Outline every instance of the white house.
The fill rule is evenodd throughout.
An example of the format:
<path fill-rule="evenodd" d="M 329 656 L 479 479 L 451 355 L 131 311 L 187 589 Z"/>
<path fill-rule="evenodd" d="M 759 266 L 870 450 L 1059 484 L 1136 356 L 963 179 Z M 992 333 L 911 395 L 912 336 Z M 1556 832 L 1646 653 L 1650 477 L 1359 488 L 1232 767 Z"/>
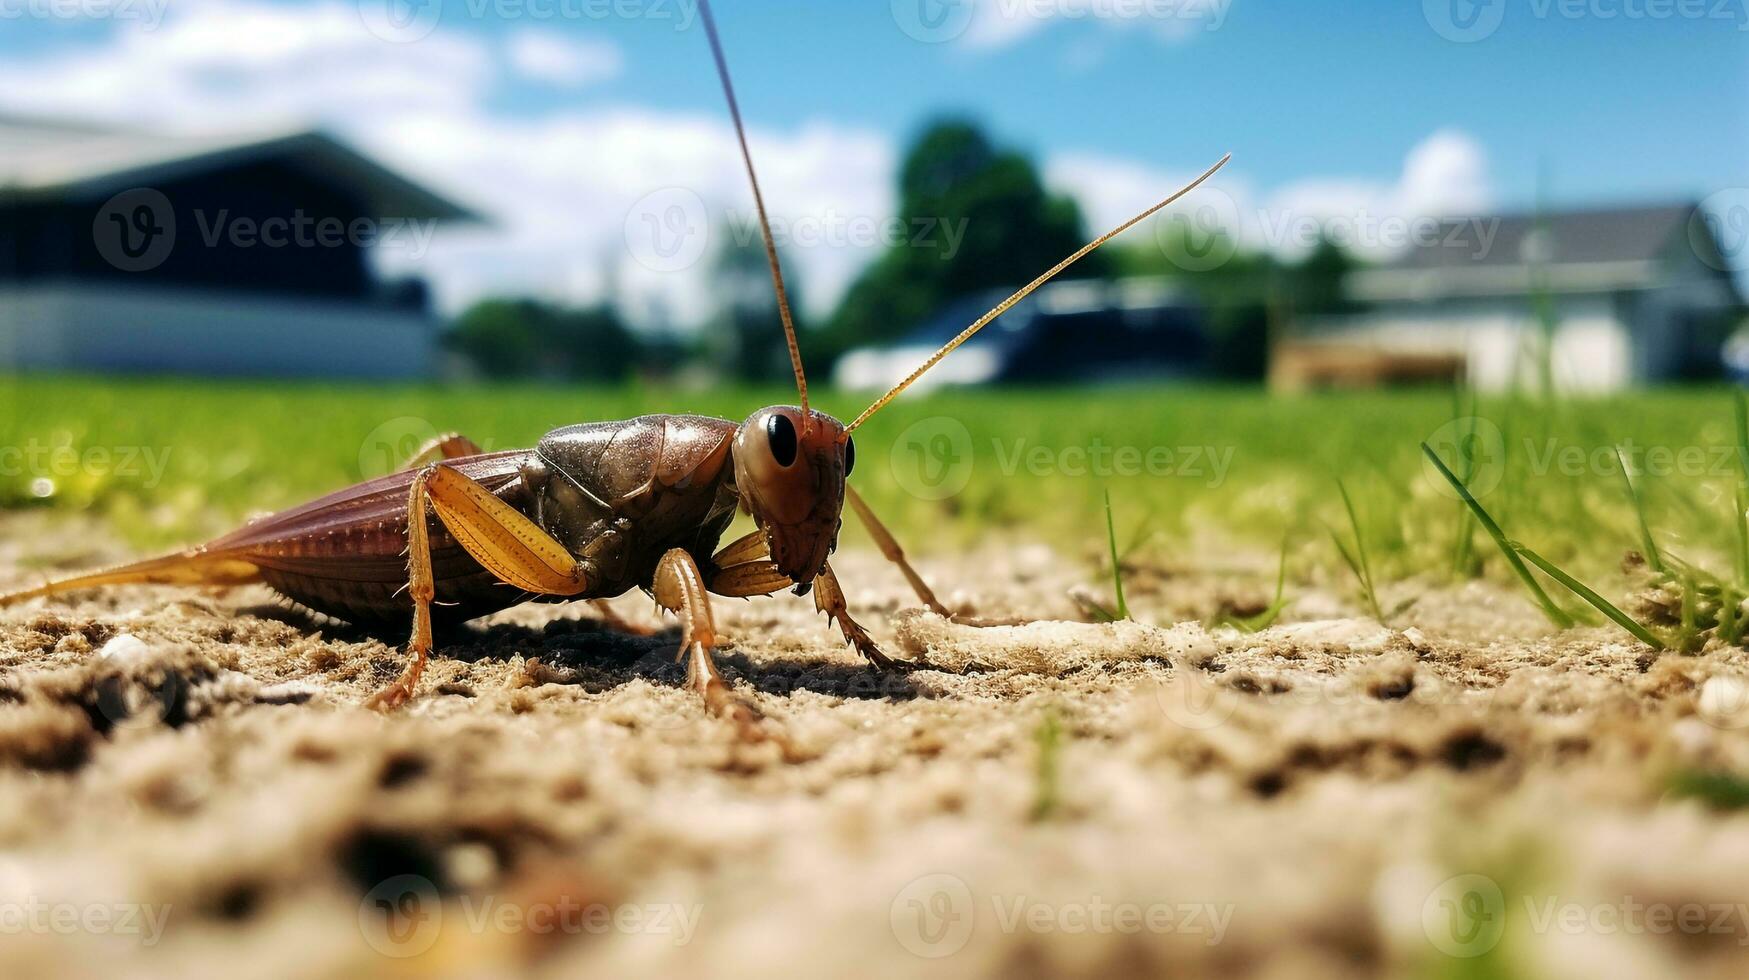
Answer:
<path fill-rule="evenodd" d="M 424 247 L 439 222 L 474 219 L 470 212 L 317 132 L 189 137 L 0 116 L 0 371 L 75 371 L 274 376 L 421 377 L 434 371 L 437 325 L 422 282 L 382 283 L 372 269 L 371 250 Z"/>
<path fill-rule="evenodd" d="M 1577 391 L 1608 391 L 1636 383 L 1670 381 L 1718 370 L 1719 342 L 1742 311 L 1742 301 L 1710 225 L 1693 204 L 1452 219 L 1390 263 L 1351 272 L 1344 291 L 1359 312 L 1300 322 L 1293 345 L 1302 350 L 1322 343 L 1375 350 L 1385 355 L 1452 356 L 1461 359 L 1474 386 L 1497 391 L 1539 373 L 1544 311 L 1553 322 L 1551 368 L 1557 387 Z"/>

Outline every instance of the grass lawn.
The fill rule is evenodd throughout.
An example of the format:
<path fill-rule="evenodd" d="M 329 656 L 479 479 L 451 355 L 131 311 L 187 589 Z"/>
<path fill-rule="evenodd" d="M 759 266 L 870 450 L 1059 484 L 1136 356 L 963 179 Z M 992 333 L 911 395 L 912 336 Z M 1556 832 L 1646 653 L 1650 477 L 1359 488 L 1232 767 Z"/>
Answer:
<path fill-rule="evenodd" d="M 1423 458 L 1418 444 L 1430 440 L 1510 535 L 1583 576 L 1609 568 L 1642 540 L 1613 452 L 1624 446 L 1659 547 L 1728 572 L 1735 543 L 1732 503 L 1742 473 L 1728 390 L 1671 390 L 1553 404 L 1529 399 L 1485 399 L 1472 407 L 1450 391 L 1432 390 L 1273 398 L 1250 388 L 1151 387 L 959 391 L 906 398 L 859 430 L 856 484 L 917 552 L 960 547 L 993 530 L 1013 531 L 1075 549 L 1098 549 L 1105 539 L 1104 493 L 1114 500 L 1118 546 L 1173 549 L 1210 527 L 1275 548 L 1286 534 L 1294 565 L 1339 563 L 1331 529 L 1353 543 L 1338 478 L 1353 498 L 1367 561 L 1380 579 L 1424 572 L 1461 576 L 1510 574 L 1499 553 Z M 682 391 L 645 387 L 589 389 L 534 385 L 458 387 L 60 378 L 0 381 L 0 505 L 95 511 L 139 547 L 160 547 L 219 531 L 250 513 L 281 508 L 382 471 L 435 431 L 462 430 L 490 449 L 528 446 L 557 425 L 664 411 L 743 417 L 761 404 L 794 400 L 787 389 Z M 866 395 L 826 390 L 816 394 L 818 406 L 848 419 L 866 403 Z M 860 530 L 846 531 L 848 544 L 863 542 Z"/>

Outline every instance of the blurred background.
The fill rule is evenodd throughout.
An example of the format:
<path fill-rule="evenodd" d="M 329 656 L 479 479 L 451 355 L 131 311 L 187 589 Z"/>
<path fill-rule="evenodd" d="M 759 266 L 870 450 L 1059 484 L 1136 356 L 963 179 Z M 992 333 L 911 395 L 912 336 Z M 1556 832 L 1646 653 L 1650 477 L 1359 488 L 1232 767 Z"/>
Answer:
<path fill-rule="evenodd" d="M 1466 379 L 1487 391 L 1527 381 L 1586 391 L 1749 373 L 1749 344 L 1737 344 L 1749 234 L 1749 11 L 1745 4 L 1437 0 L 1310 5 L 1267 0 L 900 0 L 806 5 L 724 0 L 718 11 L 814 375 L 854 388 L 885 386 L 1010 289 L 1231 151 L 1235 161 L 1205 189 L 1086 260 L 932 375 L 933 384 L 1165 378 L 1267 383 L 1278 390 Z M 613 382 L 641 378 L 677 385 L 783 381 L 788 373 L 753 211 L 693 0 L 0 0 L 0 370 L 27 372 Z"/>

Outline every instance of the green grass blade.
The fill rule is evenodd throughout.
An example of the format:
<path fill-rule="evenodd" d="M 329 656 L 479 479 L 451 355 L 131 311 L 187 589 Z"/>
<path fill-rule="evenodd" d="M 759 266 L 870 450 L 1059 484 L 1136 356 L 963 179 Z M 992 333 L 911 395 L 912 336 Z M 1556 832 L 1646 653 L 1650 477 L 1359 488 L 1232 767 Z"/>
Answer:
<path fill-rule="evenodd" d="M 1284 606 L 1285 584 L 1288 553 L 1288 542 L 1285 536 L 1278 564 L 1278 576 L 1273 598 L 1269 607 L 1257 618 L 1261 619 L 1267 617 L 1268 621 L 1272 622 Z M 1255 628 L 1267 626 L 1267 623 Z"/>
<path fill-rule="evenodd" d="M 1031 816 L 1034 821 L 1048 820 L 1059 808 L 1061 800 L 1060 759 L 1063 741 L 1062 728 L 1054 708 L 1047 708 L 1034 736 L 1037 753 L 1035 777 L 1035 793 Z"/>
<path fill-rule="evenodd" d="M 1344 481 L 1338 479 L 1337 484 L 1345 506 L 1352 528 L 1364 583 L 1369 593 L 1373 591 L 1373 578 L 1368 560 L 1367 551 L 1358 515 Z"/>
<path fill-rule="evenodd" d="M 1728 584 L 1723 586 L 1720 597 L 1717 632 L 1719 636 L 1732 645 L 1737 645 L 1742 637 L 1744 621 L 1740 613 L 1740 598 L 1734 588 Z"/>
<path fill-rule="evenodd" d="M 1731 523 L 1736 545 L 1735 552 L 1735 570 L 1736 578 L 1739 583 L 1749 583 L 1749 512 L 1746 512 L 1743 488 L 1739 486 L 1734 490 L 1733 499 L 1735 509 Z"/>
<path fill-rule="evenodd" d="M 1666 572 L 1666 568 L 1647 521 L 1642 500 L 1629 472 L 1619 445 L 1615 452 L 1619 470 L 1627 495 L 1636 515 L 1643 548 L 1648 565 L 1654 570 L 1661 573 Z"/>
<path fill-rule="evenodd" d="M 1264 610 L 1250 617 L 1240 617 L 1232 615 L 1223 616 L 1217 621 L 1222 624 L 1229 625 L 1245 633 L 1256 633 L 1268 628 L 1278 619 L 1286 604 L 1285 593 L 1285 586 L 1289 538 L 1284 535 L 1278 568 L 1278 575 L 1273 600 Z"/>
<path fill-rule="evenodd" d="M 1684 559 L 1674 552 L 1666 552 L 1663 557 L 1668 565 L 1699 583 L 1720 591 L 1728 585 L 1727 579 L 1714 574 L 1707 570 Z"/>
<path fill-rule="evenodd" d="M 1131 618 L 1124 595 L 1120 555 L 1118 551 L 1110 492 L 1108 488 L 1105 492 L 1105 507 L 1108 531 L 1108 542 L 1112 567 L 1116 607 L 1113 613 L 1114 619 L 1127 620 Z"/>
<path fill-rule="evenodd" d="M 1341 554 L 1359 580 L 1364 597 L 1375 618 L 1382 623 L 1385 619 L 1377 595 L 1366 546 L 1357 512 L 1344 482 L 1338 477 L 1337 484 L 1344 503 L 1354 537 L 1354 552 L 1350 553 L 1336 534 L 1335 529 L 1330 529 L 1331 536 Z"/>
<path fill-rule="evenodd" d="M 1340 556 L 1355 576 L 1364 591 L 1365 587 L 1365 577 L 1362 569 L 1358 561 L 1333 527 L 1325 526 Z"/>
<path fill-rule="evenodd" d="M 1699 593 L 1694 575 L 1685 572 L 1680 579 L 1681 594 L 1680 601 L 1679 629 L 1676 646 L 1681 652 L 1688 653 L 1698 650 L 1704 643 L 1701 624 L 1699 620 Z"/>
<path fill-rule="evenodd" d="M 1551 623 L 1563 630 L 1575 625 L 1572 616 L 1555 604 L 1534 578 L 1499 526 L 1464 485 L 1451 471 L 1427 443 L 1423 442 L 1421 448 L 1423 452 L 1468 506 L 1478 521 L 1493 539 L 1515 573 L 1531 593 Z"/>
<path fill-rule="evenodd" d="M 1731 524 L 1736 543 L 1736 573 L 1739 584 L 1749 586 L 1749 523 L 1749 513 L 1746 513 L 1744 487 L 1749 485 L 1749 403 L 1743 390 L 1739 388 L 1734 393 L 1733 402 L 1738 461 L 1743 472 L 1743 479 L 1738 482 L 1733 498 L 1735 509 Z"/>
<path fill-rule="evenodd" d="M 1474 519 L 1468 508 L 1460 500 L 1457 504 L 1458 523 L 1453 559 L 1453 573 L 1461 577 L 1472 578 L 1479 574 L 1479 564 L 1474 557 L 1473 544 Z M 1469 420 L 1464 436 L 1466 446 L 1473 445 L 1476 433 L 1477 396 L 1472 388 L 1468 407 L 1463 416 Z M 1467 487 L 1474 476 L 1475 456 L 1467 451 L 1462 454 L 1464 466 L 1460 478 Z"/>
<path fill-rule="evenodd" d="M 1701 770 L 1686 770 L 1676 773 L 1670 780 L 1669 790 L 1680 798 L 1697 799 L 1716 811 L 1731 811 L 1749 808 L 1749 780 L 1731 773 Z"/>
<path fill-rule="evenodd" d="M 1474 574 L 1475 564 L 1472 559 L 1473 550 L 1473 517 L 1467 507 L 1460 501 L 1457 507 L 1458 521 L 1453 558 L 1453 573 L 1468 578 Z M 1474 457 L 1466 451 L 1463 455 L 1464 470 L 1460 478 L 1467 487 L 1474 474 Z M 1466 445 L 1473 443 L 1475 436 L 1475 405 L 1473 395 L 1467 417 L 1471 420 L 1465 432 Z"/>
<path fill-rule="evenodd" d="M 1327 526 L 1327 530 L 1340 556 L 1349 567 L 1359 583 L 1362 596 L 1375 619 L 1382 623 L 1385 619 L 1362 563 L 1342 540 L 1337 531 L 1332 527 Z"/>
<path fill-rule="evenodd" d="M 1515 550 L 1552 578 L 1647 645 L 1657 650 L 1665 650 L 1667 645 L 1648 629 L 1634 620 L 1596 592 L 1529 548 L 1515 544 Z"/>
<path fill-rule="evenodd" d="M 1744 474 L 1744 482 L 1749 483 L 1749 403 L 1743 390 L 1739 388 L 1734 393 L 1734 414 L 1738 445 L 1738 459 Z"/>

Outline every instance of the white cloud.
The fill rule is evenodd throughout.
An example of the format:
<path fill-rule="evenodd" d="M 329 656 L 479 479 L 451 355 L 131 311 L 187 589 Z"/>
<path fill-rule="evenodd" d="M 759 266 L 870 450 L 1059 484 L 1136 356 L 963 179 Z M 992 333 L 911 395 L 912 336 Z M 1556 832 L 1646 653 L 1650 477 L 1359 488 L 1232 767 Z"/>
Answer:
<path fill-rule="evenodd" d="M 1218 30 L 1225 22 L 1233 0 L 955 0 L 972 4 L 971 16 L 959 41 L 973 49 L 998 49 L 1008 47 L 1034 35 L 1051 25 L 1093 24 L 1110 31 L 1141 31 L 1167 43 L 1180 43 L 1206 32 Z"/>
<path fill-rule="evenodd" d="M 1491 206 L 1492 198 L 1485 151 L 1475 139 L 1460 131 L 1447 129 L 1437 132 L 1413 148 L 1406 159 L 1403 175 L 1395 190 L 1398 196 L 1397 206 L 1405 212 L 1442 215 L 1475 213 Z"/>
<path fill-rule="evenodd" d="M 526 289 L 586 301 L 613 292 L 657 318 L 696 323 L 712 309 L 707 277 L 710 253 L 681 268 L 647 265 L 640 201 L 699 200 L 704 217 L 688 211 L 678 235 L 707 236 L 713 248 L 725 239 L 725 212 L 750 227 L 751 204 L 732 131 L 726 121 L 626 108 L 524 121 L 498 120 L 476 115 L 419 117 L 385 128 L 371 144 L 381 156 L 433 177 L 437 183 L 465 186 L 471 198 L 500 219 L 499 226 L 463 235 L 440 235 L 430 258 L 433 280 L 451 303 L 484 293 Z M 891 144 L 877 134 L 812 124 L 792 134 L 772 135 L 756 130 L 749 136 L 769 206 L 780 225 L 827 216 L 884 216 L 891 211 Z M 783 249 L 811 313 L 825 312 L 874 250 L 801 242 Z"/>
<path fill-rule="evenodd" d="M 1098 233 L 1114 227 L 1193 179 L 1203 169 L 1169 170 L 1131 160 L 1091 154 L 1066 153 L 1049 157 L 1044 164 L 1044 179 L 1053 189 L 1072 195 L 1080 204 L 1090 233 Z M 1248 184 L 1230 166 L 1215 178 L 1129 234 L 1135 236 L 1151 234 L 1154 222 L 1170 213 L 1188 212 L 1203 207 L 1219 207 L 1223 212 L 1231 210 L 1226 199 L 1245 200 L 1251 197 Z"/>
<path fill-rule="evenodd" d="M 1197 229 L 1223 228 L 1248 247 L 1266 249 L 1290 258 L 1303 254 L 1321 232 L 1378 258 L 1402 246 L 1410 228 L 1429 219 L 1483 212 L 1493 203 L 1485 151 L 1472 137 L 1452 129 L 1433 133 L 1407 152 L 1401 174 L 1391 183 L 1345 177 L 1312 177 L 1260 193 L 1234 165 L 1131 235 L 1157 232 L 1161 222 L 1190 221 Z M 1077 197 L 1091 226 L 1103 231 L 1187 182 L 1194 171 L 1171 171 L 1126 160 L 1087 154 L 1063 154 L 1046 160 L 1045 177 L 1052 186 Z"/>
<path fill-rule="evenodd" d="M 1321 178 L 1298 181 L 1277 190 L 1263 204 L 1262 224 L 1266 244 L 1290 255 L 1304 247 L 1304 231 L 1316 224 L 1338 240 L 1351 234 L 1355 249 L 1381 257 L 1406 247 L 1411 230 L 1426 226 L 1432 219 L 1485 212 L 1494 203 L 1485 151 L 1475 139 L 1456 130 L 1438 130 L 1408 150 L 1400 175 L 1390 184 L 1354 179 Z"/>
<path fill-rule="evenodd" d="M 164 24 L 154 32 L 117 28 L 104 45 L 68 48 L 43 56 L 15 57 L 0 65 L 0 104 L 17 111 L 71 115 L 192 130 L 243 127 L 258 129 L 319 117 L 365 118 L 380 112 L 433 110 L 474 100 L 495 71 L 488 51 L 472 41 L 441 33 L 416 44 L 388 45 L 366 31 L 355 5 L 329 0 L 302 8 L 255 2 L 209 2 L 169 8 Z"/>
<path fill-rule="evenodd" d="M 569 38 L 549 30 L 526 28 L 514 33 L 507 43 L 507 54 L 514 69 L 523 78 L 562 87 L 574 88 L 617 76 L 623 68 L 623 57 L 616 46 L 602 40 Z"/>

